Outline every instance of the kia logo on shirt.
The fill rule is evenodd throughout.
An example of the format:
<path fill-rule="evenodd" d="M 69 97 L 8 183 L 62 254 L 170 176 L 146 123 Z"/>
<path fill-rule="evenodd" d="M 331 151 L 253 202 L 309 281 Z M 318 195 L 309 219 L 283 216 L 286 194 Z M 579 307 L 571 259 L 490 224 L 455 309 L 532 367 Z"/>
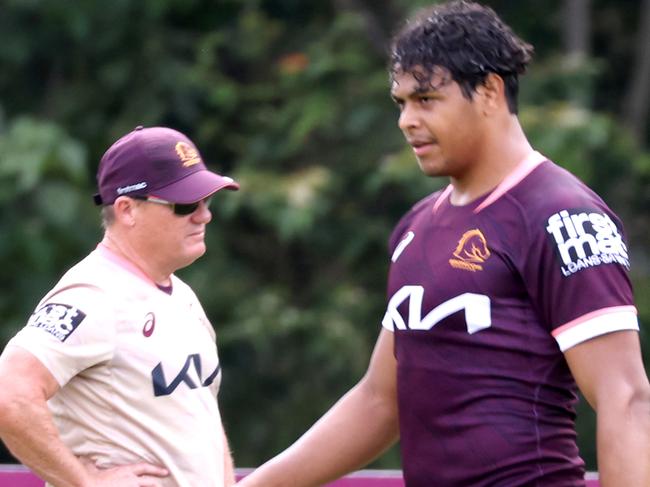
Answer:
<path fill-rule="evenodd" d="M 204 380 L 202 362 L 200 353 L 188 355 L 182 368 L 175 377 L 168 382 L 165 375 L 162 362 L 158 363 L 151 373 L 154 396 L 158 397 L 163 396 L 167 396 L 173 393 L 182 382 L 190 389 L 196 389 L 200 387 L 207 387 L 211 385 L 220 372 L 220 363 Z"/>

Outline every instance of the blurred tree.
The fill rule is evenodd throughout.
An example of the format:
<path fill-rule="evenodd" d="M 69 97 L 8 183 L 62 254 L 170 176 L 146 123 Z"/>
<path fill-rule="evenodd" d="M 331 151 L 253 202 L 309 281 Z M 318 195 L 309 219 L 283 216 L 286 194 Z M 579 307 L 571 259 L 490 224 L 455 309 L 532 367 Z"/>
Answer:
<path fill-rule="evenodd" d="M 297 0 L 115 0 L 109 3 L 62 0 L 4 0 L 0 26 L 0 219 L 0 313 L 0 346 L 22 325 L 40 297 L 69 265 L 86 254 L 100 237 L 99 217 L 91 202 L 97 161 L 110 142 L 137 125 L 171 125 L 191 135 L 212 167 L 240 180 L 242 191 L 216 198 L 205 258 L 179 274 L 196 289 L 216 329 L 225 373 L 220 402 L 238 465 L 255 466 L 293 441 L 363 374 L 383 313 L 387 263 L 386 239 L 399 216 L 424 195 L 446 183 L 423 177 L 396 127 L 397 114 L 388 97 L 386 50 L 398 20 L 430 2 L 422 0 L 304 2 Z M 650 290 L 647 225 L 650 196 L 650 157 L 621 125 L 616 115 L 636 64 L 631 54 L 639 41 L 630 27 L 637 1 L 591 0 L 591 54 L 576 66 L 566 62 L 562 33 L 564 3 L 558 0 L 521 2 L 488 1 L 524 37 L 536 45 L 536 59 L 522 86 L 522 120 L 537 147 L 593 185 L 625 219 L 632 246 L 635 285 L 640 296 Z M 579 425 L 589 467 L 594 469 L 593 422 L 584 414 Z M 375 466 L 396 467 L 400 464 L 394 449 Z M 650 318 L 650 305 L 638 299 L 641 322 Z"/>
<path fill-rule="evenodd" d="M 564 0 L 564 10 L 562 32 L 564 45 L 567 55 L 572 58 L 583 59 L 590 55 L 591 50 L 590 46 L 591 34 L 591 0 Z"/>
<path fill-rule="evenodd" d="M 647 140 L 648 120 L 650 113 L 650 50 L 647 46 L 650 46 L 650 0 L 643 0 L 640 9 L 638 33 L 635 48 L 636 55 L 630 78 L 629 87 L 623 98 L 623 119 L 634 135 L 640 141 Z"/>

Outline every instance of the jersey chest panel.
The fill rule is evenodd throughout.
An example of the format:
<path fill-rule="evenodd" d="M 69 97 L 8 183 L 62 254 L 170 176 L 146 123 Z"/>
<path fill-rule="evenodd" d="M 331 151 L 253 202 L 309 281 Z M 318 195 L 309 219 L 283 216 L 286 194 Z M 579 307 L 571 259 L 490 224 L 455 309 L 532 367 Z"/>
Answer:
<path fill-rule="evenodd" d="M 443 471 L 422 465 L 447 465 L 450 478 L 484 478 L 487 485 L 499 485 L 498 477 L 505 464 L 524 465 L 535 473 L 539 441 L 577 457 L 570 410 L 575 401 L 570 374 L 554 339 L 538 317 L 518 268 L 529 237 L 516 212 L 500 211 L 496 219 L 490 208 L 476 214 L 469 208 L 443 208 L 435 214 L 429 206 L 415 213 L 405 226 L 402 241 L 396 245 L 389 276 L 388 294 L 389 298 L 384 325 L 394 330 L 402 450 L 406 475 L 414 485 L 444 485 Z M 536 414 L 552 419 L 541 429 Z"/>
<path fill-rule="evenodd" d="M 117 317 L 117 331 L 115 352 L 111 365 L 115 380 L 147 391 L 155 397 L 163 397 L 175 395 L 188 396 L 196 395 L 196 390 L 218 383 L 220 376 L 219 362 L 214 340 L 203 322 L 201 313 L 194 308 L 193 304 L 161 293 L 155 293 L 134 300 L 126 305 Z"/>
<path fill-rule="evenodd" d="M 514 218 L 497 221 L 490 218 L 489 209 L 478 214 L 458 207 L 438 215 L 428 208 L 415 215 L 406 231 L 404 239 L 409 239 L 391 266 L 389 277 L 389 300 L 387 319 L 392 320 L 396 335 L 398 361 L 408 364 L 432 367 L 435 363 L 431 355 L 438 357 L 440 368 L 464 360 L 483 368 L 483 352 L 503 350 L 503 354 L 485 353 L 485 359 L 493 367 L 498 367 L 500 356 L 505 360 L 504 367 L 511 368 L 519 350 L 524 355 L 530 354 L 532 340 L 536 343 L 535 353 L 556 354 L 557 347 L 549 332 L 540 324 L 515 263 L 518 252 L 525 251 L 525 235 L 520 234 L 521 224 Z"/>

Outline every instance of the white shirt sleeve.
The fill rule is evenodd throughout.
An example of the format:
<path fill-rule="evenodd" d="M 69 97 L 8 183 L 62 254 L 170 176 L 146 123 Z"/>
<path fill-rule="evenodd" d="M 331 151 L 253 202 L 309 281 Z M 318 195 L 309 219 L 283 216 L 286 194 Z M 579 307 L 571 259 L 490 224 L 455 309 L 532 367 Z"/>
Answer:
<path fill-rule="evenodd" d="M 115 344 L 115 313 L 110 307 L 104 293 L 99 288 L 81 286 L 67 288 L 56 294 L 50 295 L 38 305 L 25 326 L 8 344 L 20 347 L 33 354 L 53 375 L 61 387 L 74 376 L 88 368 L 112 358 Z"/>
<path fill-rule="evenodd" d="M 604 334 L 624 330 L 632 330 L 639 331 L 639 326 L 635 306 L 619 306 L 615 307 L 606 308 L 589 313 L 566 324 L 557 328 L 552 333 L 556 340 L 562 352 L 564 352 L 575 345 Z"/>

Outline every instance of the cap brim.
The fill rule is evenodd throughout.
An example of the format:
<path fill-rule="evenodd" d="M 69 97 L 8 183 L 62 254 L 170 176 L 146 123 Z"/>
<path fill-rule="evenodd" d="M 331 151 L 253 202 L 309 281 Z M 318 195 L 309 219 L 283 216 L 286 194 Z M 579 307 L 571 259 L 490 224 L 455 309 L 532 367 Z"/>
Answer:
<path fill-rule="evenodd" d="M 239 190 L 239 184 L 229 177 L 219 175 L 208 170 L 199 170 L 169 185 L 151 192 L 151 196 L 155 196 L 171 202 L 184 204 L 196 202 L 208 197 L 214 193 L 222 189 Z"/>

